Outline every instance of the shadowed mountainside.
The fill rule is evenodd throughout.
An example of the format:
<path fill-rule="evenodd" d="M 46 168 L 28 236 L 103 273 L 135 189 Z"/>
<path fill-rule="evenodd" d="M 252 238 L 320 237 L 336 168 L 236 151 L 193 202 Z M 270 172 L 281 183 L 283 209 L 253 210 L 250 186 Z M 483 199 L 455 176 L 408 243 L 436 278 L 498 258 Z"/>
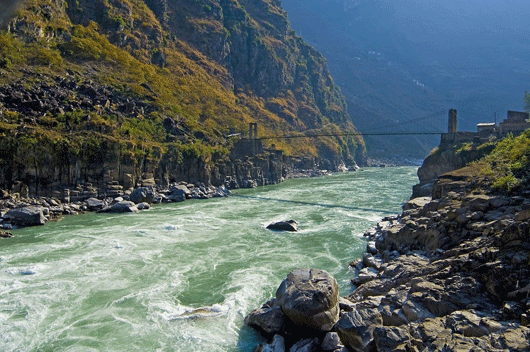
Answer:
<path fill-rule="evenodd" d="M 364 0 L 284 0 L 283 4 L 293 26 L 302 37 L 321 51 L 328 60 L 331 72 L 344 92 L 354 123 L 361 131 L 431 114 L 438 111 L 456 108 L 459 112 L 461 130 L 475 130 L 477 122 L 493 122 L 495 112 L 500 119 L 509 110 L 520 110 L 523 95 L 530 79 L 526 18 L 530 12 L 529 3 L 518 0 L 500 5 L 494 1 L 471 1 L 463 3 L 455 1 L 383 0 L 368 1 Z M 380 156 L 398 152 L 423 158 L 438 141 L 431 138 L 380 138 L 366 137 L 369 156 Z"/>

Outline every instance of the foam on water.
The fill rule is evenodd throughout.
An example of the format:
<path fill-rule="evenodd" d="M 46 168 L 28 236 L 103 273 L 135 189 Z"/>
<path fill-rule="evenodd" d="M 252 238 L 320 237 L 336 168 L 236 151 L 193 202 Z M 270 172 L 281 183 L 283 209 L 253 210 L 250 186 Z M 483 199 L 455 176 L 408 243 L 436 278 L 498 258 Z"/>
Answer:
<path fill-rule="evenodd" d="M 290 180 L 280 185 L 250 190 L 238 190 L 234 197 L 154 206 L 150 212 L 123 215 L 91 214 L 67 218 L 42 227 L 16 230 L 15 238 L 0 241 L 0 351 L 102 351 L 252 351 L 262 338 L 243 324 L 244 316 L 274 295 L 277 287 L 289 271 L 299 267 L 316 267 L 327 270 L 337 278 L 342 295 L 351 292 L 349 262 L 362 254 L 366 243 L 361 237 L 364 231 L 389 212 L 398 212 L 401 203 L 409 197 L 411 185 L 415 182 L 415 168 L 377 169 L 316 179 Z M 292 233 L 270 231 L 265 228 L 271 222 L 290 219 L 298 220 L 300 232 Z M 399 178 L 399 182 L 392 183 L 393 178 Z"/>

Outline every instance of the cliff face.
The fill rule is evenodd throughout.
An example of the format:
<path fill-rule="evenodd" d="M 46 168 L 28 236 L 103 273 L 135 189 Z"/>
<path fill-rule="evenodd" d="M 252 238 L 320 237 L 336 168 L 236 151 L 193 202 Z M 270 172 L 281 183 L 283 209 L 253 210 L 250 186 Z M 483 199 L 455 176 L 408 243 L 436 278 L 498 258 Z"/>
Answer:
<path fill-rule="evenodd" d="M 242 92 L 267 99 L 264 108 L 286 119 L 300 130 L 321 127 L 324 120 L 350 124 L 343 96 L 334 84 L 322 55 L 298 37 L 291 28 L 279 1 L 259 1 L 211 0 L 199 2 L 191 0 L 153 0 L 144 2 L 152 12 L 150 20 L 156 24 L 149 26 L 135 19 L 140 11 L 120 0 L 108 1 L 82 1 L 68 1 L 67 13 L 74 22 L 86 25 L 91 21 L 98 23 L 111 42 L 130 51 L 145 49 L 152 51 L 151 62 L 164 66 L 164 56 L 155 50 L 166 41 L 177 39 L 191 46 L 226 69 L 228 76 L 221 78 L 222 83 L 237 94 Z M 126 33 L 128 27 L 132 33 Z"/>
<path fill-rule="evenodd" d="M 153 0 L 145 1 L 115 0 L 30 0 L 24 2 L 0 33 L 0 132 L 3 138 L 0 147 L 0 186 L 9 188 L 18 182 L 49 190 L 62 184 L 70 186 L 85 182 L 101 184 L 117 181 L 127 187 L 146 179 L 167 180 L 199 178 L 203 181 L 220 182 L 246 162 L 229 157 L 235 139 L 226 136 L 246 132 L 250 122 L 258 123 L 260 135 L 279 135 L 306 132 L 333 132 L 354 131 L 342 95 L 331 79 L 323 57 L 293 32 L 278 1 L 230 1 Z M 280 150 L 283 154 L 312 158 L 331 169 L 342 162 L 364 161 L 364 144 L 361 138 L 326 137 L 321 139 L 267 140 L 264 147 Z M 268 158 L 249 155 L 256 165 Z M 241 171 L 249 176 L 257 171 Z"/>
<path fill-rule="evenodd" d="M 419 184 L 414 186 L 412 198 L 432 195 L 433 185 L 439 176 L 448 172 L 462 168 L 474 161 L 478 160 L 491 152 L 495 148 L 493 144 L 489 145 L 479 146 L 471 144 L 463 146 L 451 146 L 437 149 L 432 153 L 426 157 L 422 165 L 418 170 Z"/>

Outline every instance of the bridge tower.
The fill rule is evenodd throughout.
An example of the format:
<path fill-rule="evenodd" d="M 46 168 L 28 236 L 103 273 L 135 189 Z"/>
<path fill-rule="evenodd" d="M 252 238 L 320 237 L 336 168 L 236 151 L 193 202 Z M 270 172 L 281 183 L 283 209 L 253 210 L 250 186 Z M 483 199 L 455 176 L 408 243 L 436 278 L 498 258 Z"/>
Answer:
<path fill-rule="evenodd" d="M 455 109 L 451 109 L 449 110 L 448 127 L 448 133 L 451 134 L 457 133 L 457 110 Z"/>
<path fill-rule="evenodd" d="M 250 155 L 255 155 L 259 154 L 263 152 L 263 143 L 262 141 L 258 139 L 258 124 L 256 123 L 249 123 L 249 149 Z"/>
<path fill-rule="evenodd" d="M 256 139 L 257 139 L 257 123 L 249 123 L 249 139 L 253 140 Z"/>

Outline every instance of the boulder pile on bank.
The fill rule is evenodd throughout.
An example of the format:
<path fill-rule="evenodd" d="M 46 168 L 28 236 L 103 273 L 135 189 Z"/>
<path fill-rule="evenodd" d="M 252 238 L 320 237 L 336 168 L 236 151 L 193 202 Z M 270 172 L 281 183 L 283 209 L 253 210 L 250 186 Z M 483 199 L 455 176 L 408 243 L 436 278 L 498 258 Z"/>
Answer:
<path fill-rule="evenodd" d="M 387 218 L 365 234 L 369 240 L 363 259 L 350 263 L 358 275 L 352 280 L 357 287 L 349 296 L 339 299 L 339 319 L 328 332 L 339 339 L 335 350 L 367 351 L 530 351 L 530 192 L 524 191 L 514 196 L 493 193 L 468 181 L 463 181 L 463 170 L 443 175 L 434 186 L 433 197 L 414 198 L 406 204 L 401 215 Z M 297 324 L 298 340 L 317 339 L 320 343 L 306 351 L 327 350 L 321 345 L 324 340 L 321 332 L 313 332 Z M 273 349 L 274 343 L 257 348 L 266 351 L 286 351 L 297 342 L 286 339 L 285 349 Z M 275 316 L 286 316 L 284 306 L 273 302 L 270 308 L 276 310 Z"/>
<path fill-rule="evenodd" d="M 158 188 L 154 186 L 139 187 L 115 198 L 104 195 L 99 196 L 96 194 L 81 200 L 60 199 L 55 197 L 20 197 L 19 193 L 0 192 L 0 229 L 9 230 L 18 227 L 22 227 L 44 225 L 47 221 L 58 218 L 64 215 L 73 215 L 88 211 L 118 213 L 136 212 L 149 209 L 151 204 L 181 202 L 190 199 L 208 199 L 214 197 L 227 197 L 231 192 L 224 186 L 217 187 L 209 186 L 199 183 L 192 184 L 182 182 L 172 184 L 166 188 Z"/>

